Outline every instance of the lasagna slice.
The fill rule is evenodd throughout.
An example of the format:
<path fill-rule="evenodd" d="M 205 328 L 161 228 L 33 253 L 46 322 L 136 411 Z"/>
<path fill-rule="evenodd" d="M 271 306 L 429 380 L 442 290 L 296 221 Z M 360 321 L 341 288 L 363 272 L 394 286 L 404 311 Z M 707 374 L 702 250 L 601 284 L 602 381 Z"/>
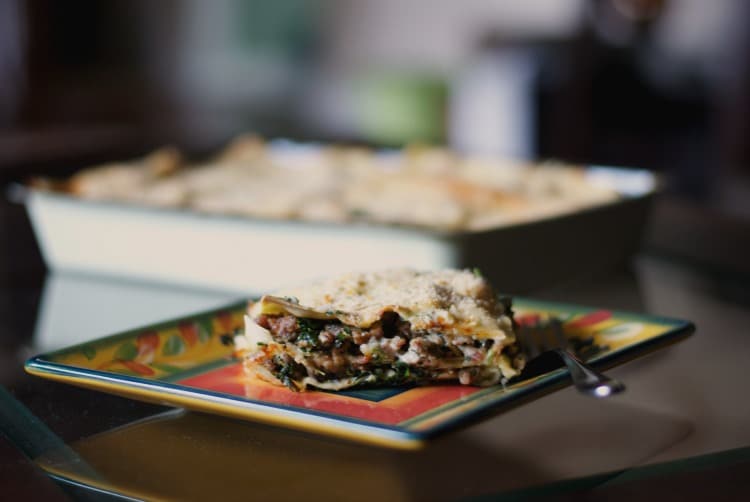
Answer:
<path fill-rule="evenodd" d="M 512 314 L 509 301 L 499 299 L 487 281 L 478 274 L 465 270 L 419 271 L 400 269 L 377 272 L 350 274 L 264 297 L 250 305 L 245 320 L 245 333 L 234 340 L 237 352 L 243 360 L 246 374 L 299 391 L 309 387 L 336 390 L 357 386 L 394 385 L 457 381 L 466 385 L 492 385 L 517 375 L 523 366 L 523 359 L 514 335 Z"/>

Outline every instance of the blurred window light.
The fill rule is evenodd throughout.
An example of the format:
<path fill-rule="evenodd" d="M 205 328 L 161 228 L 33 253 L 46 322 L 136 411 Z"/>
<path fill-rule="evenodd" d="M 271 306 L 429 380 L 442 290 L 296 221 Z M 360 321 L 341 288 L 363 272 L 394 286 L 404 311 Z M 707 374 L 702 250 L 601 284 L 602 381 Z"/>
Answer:
<path fill-rule="evenodd" d="M 497 155 L 521 159 L 531 159 L 535 154 L 534 85 L 537 63 L 532 53 L 523 49 L 492 49 L 481 52 L 475 60 L 455 81 L 450 102 L 448 133 L 450 145 L 460 151 L 475 154 Z"/>

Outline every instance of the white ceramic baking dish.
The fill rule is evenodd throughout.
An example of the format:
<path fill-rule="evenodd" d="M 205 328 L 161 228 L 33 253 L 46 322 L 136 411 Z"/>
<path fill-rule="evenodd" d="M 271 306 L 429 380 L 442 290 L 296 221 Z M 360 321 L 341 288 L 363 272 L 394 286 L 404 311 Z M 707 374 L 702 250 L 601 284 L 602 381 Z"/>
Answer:
<path fill-rule="evenodd" d="M 476 267 L 507 293 L 524 293 L 571 278 L 624 263 L 637 249 L 658 180 L 649 171 L 589 166 L 587 175 L 616 189 L 623 196 L 616 201 L 553 217 L 473 232 L 443 232 L 386 225 L 318 223 L 268 220 L 201 214 L 190 211 L 148 208 L 116 203 L 94 202 L 59 193 L 16 187 L 15 192 L 26 205 L 45 261 L 53 270 L 74 271 L 251 294 L 257 294 L 289 284 L 341 272 L 405 266 L 423 268 L 452 267 Z"/>

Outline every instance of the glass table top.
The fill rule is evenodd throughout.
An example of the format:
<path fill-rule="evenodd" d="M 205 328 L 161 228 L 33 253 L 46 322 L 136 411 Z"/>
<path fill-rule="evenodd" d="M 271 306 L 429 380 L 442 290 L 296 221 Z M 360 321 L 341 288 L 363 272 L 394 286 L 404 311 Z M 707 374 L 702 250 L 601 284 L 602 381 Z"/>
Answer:
<path fill-rule="evenodd" d="M 98 277 L 69 274 L 30 274 L 23 279 L 5 277 L 1 290 L 2 320 L 0 383 L 3 387 L 3 431 L 6 438 L 0 449 L 0 466 L 13 464 L 13 445 L 32 459 L 29 472 L 45 472 L 67 487 L 82 485 L 139 498 L 245 498 L 250 492 L 262 499 L 272 495 L 299 496 L 312 492 L 333 499 L 355 492 L 363 499 L 413 500 L 470 499 L 504 494 L 520 499 L 534 495 L 600 494 L 608 499 L 646 489 L 668 494 L 665 487 L 705 478 L 725 480 L 738 471 L 748 472 L 750 401 L 742 399 L 744 370 L 750 351 L 747 327 L 750 313 L 741 299 L 724 293 L 717 279 L 670 261 L 641 256 L 632 269 L 540 291 L 534 298 L 686 318 L 699 327 L 692 339 L 609 371 L 629 385 L 627 394 L 605 402 L 585 398 L 569 388 L 449 436 L 417 452 L 395 452 L 277 428 L 139 402 L 34 378 L 22 372 L 22 362 L 29 356 L 156 321 L 222 305 L 237 299 L 236 294 L 181 289 L 163 285 L 121 282 Z M 341 474 L 339 483 L 330 483 L 332 472 Z M 734 488 L 748 493 L 749 485 L 740 483 Z M 447 486 L 434 482 L 442 478 L 454 480 Z"/>

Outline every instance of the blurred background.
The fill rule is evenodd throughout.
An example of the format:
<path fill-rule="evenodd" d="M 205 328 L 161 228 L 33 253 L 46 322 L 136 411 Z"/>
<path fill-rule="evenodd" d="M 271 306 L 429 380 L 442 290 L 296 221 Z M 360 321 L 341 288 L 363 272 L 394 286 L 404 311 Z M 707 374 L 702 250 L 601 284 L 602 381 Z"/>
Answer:
<path fill-rule="evenodd" d="M 736 272 L 750 273 L 745 257 L 750 249 L 750 75 L 750 4 L 742 0 L 463 0 L 227 0 L 101 1 L 0 0 L 0 181 L 6 182 L 41 173 L 62 175 L 95 162 L 136 156 L 165 143 L 175 144 L 196 156 L 212 151 L 240 132 L 253 131 L 272 137 L 340 141 L 377 146 L 398 146 L 413 142 L 445 144 L 462 151 L 645 168 L 660 172 L 669 183 L 646 244 L 655 251 L 679 254 Z M 26 226 L 7 231 L 14 239 L 31 238 Z M 21 211 L 3 203 L 4 213 Z M 17 220 L 6 217 L 6 228 Z"/>
<path fill-rule="evenodd" d="M 640 234 L 641 227 L 615 216 L 596 228 L 613 229 L 609 237 L 582 223 L 575 227 L 598 243 L 583 247 L 562 230 L 542 235 L 546 246 L 512 246 L 526 261 L 504 261 L 491 249 L 490 259 L 527 280 L 530 269 L 548 280 L 540 263 L 561 255 L 572 282 L 522 291 L 537 298 L 692 319 L 701 330 L 690 342 L 623 369 L 636 415 L 623 415 L 610 422 L 602 408 L 568 403 L 569 393 L 520 417 L 526 427 L 537 417 L 576 415 L 539 435 L 534 427 L 518 438 L 565 439 L 571 447 L 554 458 L 576 467 L 596 465 L 591 472 L 629 467 L 631 460 L 599 437 L 628 425 L 608 439 L 641 447 L 636 462 L 675 458 L 748 445 L 748 401 L 745 397 L 750 301 L 750 0 L 0 0 L 0 392 L 4 385 L 67 442 L 155 413 L 154 408 L 35 380 L 22 374 L 22 361 L 36 352 L 225 303 L 222 294 L 100 279 L 84 275 L 48 274 L 22 200 L 9 188 L 36 175 L 62 177 L 93 164 L 139 157 L 158 147 L 173 144 L 197 159 L 215 152 L 239 133 L 392 148 L 416 142 L 448 146 L 461 152 L 649 169 L 661 175 L 665 187 L 654 203 L 637 258 L 590 281 L 576 266 L 607 256 L 617 234 Z M 725 493 L 742 467 L 730 471 L 724 462 L 701 474 L 692 461 L 686 474 L 663 486 L 693 489 L 711 476 L 701 489 Z M 0 480 L 5 466 L 10 487 L 41 487 L 14 474 L 20 467 L 0 433 Z M 680 425 L 677 448 L 643 442 L 667 423 Z M 539 475 L 557 472 L 554 464 L 536 461 L 525 444 L 521 462 Z M 147 239 L 117 249 L 147 256 L 153 244 Z M 109 242 L 107 232 L 84 228 L 98 239 Z M 82 247 L 74 237 L 67 242 L 76 254 Z M 618 463 L 595 464 L 602 455 Z M 634 441 L 627 431 L 640 428 Z"/>

